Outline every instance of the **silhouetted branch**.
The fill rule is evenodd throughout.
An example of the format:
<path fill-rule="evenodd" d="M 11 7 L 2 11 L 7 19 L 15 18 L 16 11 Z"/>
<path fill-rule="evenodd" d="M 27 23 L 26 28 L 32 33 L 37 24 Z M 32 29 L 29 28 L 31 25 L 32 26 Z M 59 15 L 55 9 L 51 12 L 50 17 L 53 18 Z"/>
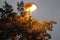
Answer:
<path fill-rule="evenodd" d="M 23 11 L 24 10 L 23 6 L 24 8 L 24 4 L 22 0 L 21 3 L 17 2 L 18 9 L 17 7 L 18 11 Z"/>

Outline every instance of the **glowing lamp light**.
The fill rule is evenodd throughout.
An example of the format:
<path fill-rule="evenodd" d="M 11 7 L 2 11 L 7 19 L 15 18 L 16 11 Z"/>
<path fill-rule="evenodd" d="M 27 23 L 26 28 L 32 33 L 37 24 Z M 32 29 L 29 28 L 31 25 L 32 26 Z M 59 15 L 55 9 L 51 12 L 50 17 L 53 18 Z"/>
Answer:
<path fill-rule="evenodd" d="M 35 4 L 31 3 L 27 3 L 24 7 L 25 10 L 27 11 L 31 11 L 32 12 L 36 10 L 37 8 L 37 6 Z"/>

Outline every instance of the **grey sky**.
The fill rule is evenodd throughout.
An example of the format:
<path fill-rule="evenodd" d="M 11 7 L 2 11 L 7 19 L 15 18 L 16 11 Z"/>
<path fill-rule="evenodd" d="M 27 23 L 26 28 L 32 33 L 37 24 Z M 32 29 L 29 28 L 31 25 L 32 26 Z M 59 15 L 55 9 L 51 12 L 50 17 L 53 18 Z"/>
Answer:
<path fill-rule="evenodd" d="M 51 31 L 52 39 L 50 40 L 60 40 L 60 0 L 23 0 L 25 3 L 30 2 L 35 3 L 38 7 L 38 9 L 33 13 L 33 17 L 38 18 L 36 19 L 43 20 L 41 19 L 46 18 L 47 20 L 54 19 L 57 23 L 58 24 L 54 25 L 52 33 Z M 17 12 L 17 5 L 16 7 L 17 2 L 18 2 L 22 0 L 6 0 L 6 1 L 13 6 L 15 12 Z M 1 8 L 3 4 L 4 6 L 4 2 L 5 0 L 0 0 L 0 6 Z"/>

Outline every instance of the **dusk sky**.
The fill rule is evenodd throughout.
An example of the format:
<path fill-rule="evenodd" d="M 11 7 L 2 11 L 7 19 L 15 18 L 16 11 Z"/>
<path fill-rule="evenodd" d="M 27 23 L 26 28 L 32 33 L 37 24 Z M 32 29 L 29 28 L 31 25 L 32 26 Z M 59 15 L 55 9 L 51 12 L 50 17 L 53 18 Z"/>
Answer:
<path fill-rule="evenodd" d="M 50 33 L 52 37 L 51 40 L 60 40 L 60 0 L 22 0 L 24 3 L 31 3 L 29 2 L 34 3 L 38 6 L 36 7 L 38 7 L 36 11 L 34 12 L 33 13 L 33 17 L 39 19 L 37 20 L 41 20 L 45 18 L 49 21 L 49 20 L 53 19 L 58 23 L 54 25 L 52 33 L 51 31 Z M 17 2 L 20 2 L 21 0 L 0 0 L 0 8 L 1 8 L 3 4 L 4 6 L 4 1 L 8 1 L 6 2 L 10 4 L 13 6 L 14 12 L 18 12 L 17 9 Z"/>

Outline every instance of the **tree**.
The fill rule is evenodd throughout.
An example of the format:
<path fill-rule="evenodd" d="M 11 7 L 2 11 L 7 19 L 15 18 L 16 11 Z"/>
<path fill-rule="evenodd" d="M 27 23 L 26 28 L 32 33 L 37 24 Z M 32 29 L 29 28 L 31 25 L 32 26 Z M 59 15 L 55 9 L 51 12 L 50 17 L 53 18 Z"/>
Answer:
<path fill-rule="evenodd" d="M 22 12 L 20 14 L 22 15 L 19 16 L 18 17 L 16 12 L 13 12 L 12 6 L 10 5 L 5 1 L 5 6 L 2 7 L 5 9 L 0 8 L 0 12 L 2 13 L 1 17 L 2 16 L 0 20 L 0 40 L 6 40 L 11 39 L 9 40 L 47 40 L 51 39 L 51 35 L 47 32 L 47 30 L 50 31 L 52 31 L 53 25 L 53 24 L 57 23 L 53 20 L 48 21 L 44 19 L 44 20 L 39 21 L 36 19 L 31 17 L 31 21 L 29 21 L 29 14 L 26 13 L 23 7 L 24 7 L 24 3 L 21 1 L 20 5 L 18 2 L 18 11 Z M 21 8 L 22 8 L 22 9 L 21 10 Z M 3 20 L 4 20 L 4 21 L 3 22 Z M 7 20 L 8 20 L 8 21 L 7 22 Z M 29 25 L 30 25 L 30 26 L 29 27 Z M 18 39 L 17 38 L 18 36 Z"/>

